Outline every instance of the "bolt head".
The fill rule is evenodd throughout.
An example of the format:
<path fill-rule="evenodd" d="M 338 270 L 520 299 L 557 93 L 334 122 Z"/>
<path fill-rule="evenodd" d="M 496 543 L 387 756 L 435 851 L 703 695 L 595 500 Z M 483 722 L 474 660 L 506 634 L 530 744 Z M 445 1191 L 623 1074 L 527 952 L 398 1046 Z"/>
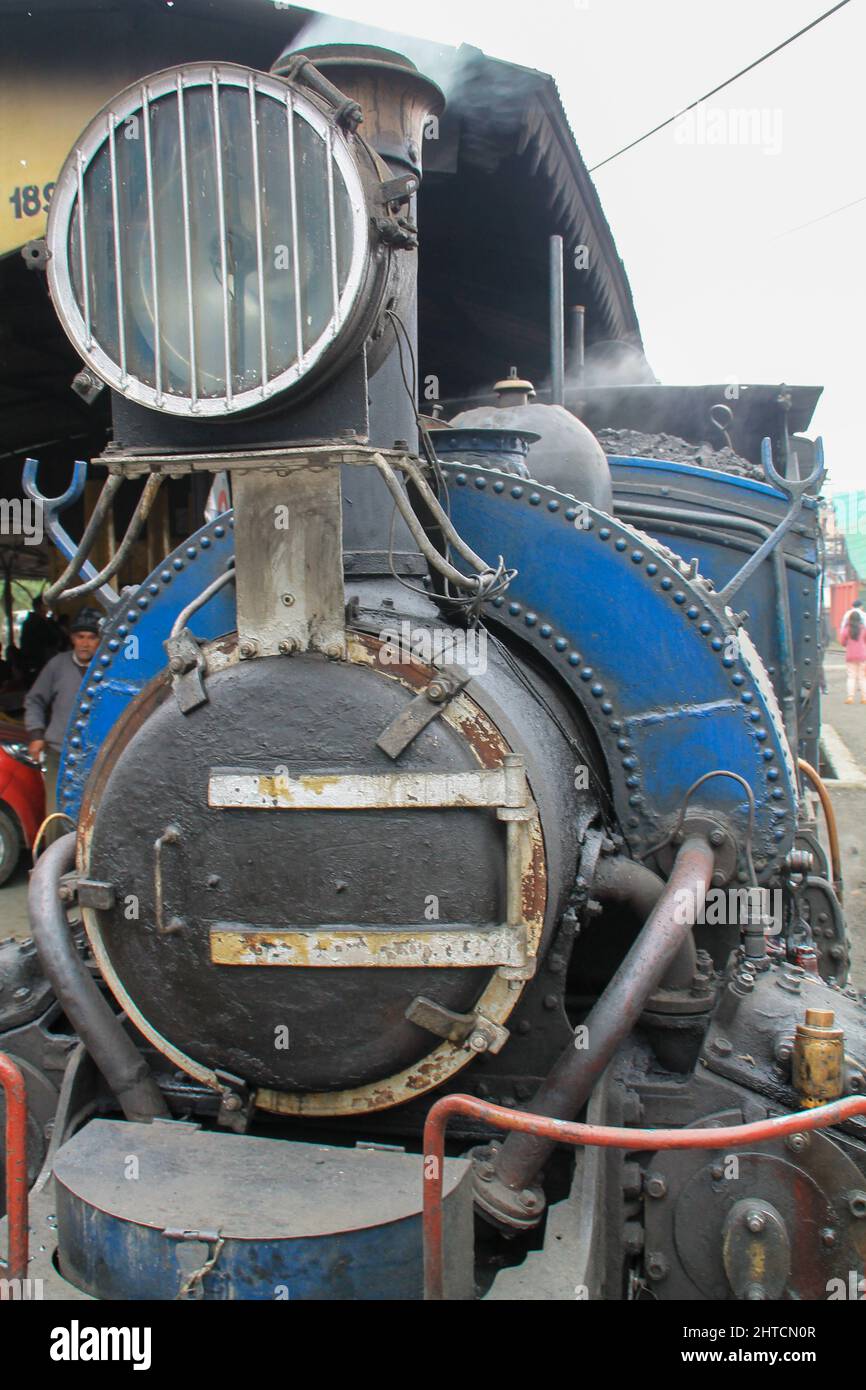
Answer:
<path fill-rule="evenodd" d="M 475 1031 L 469 1036 L 468 1045 L 473 1051 L 480 1052 L 486 1051 L 489 1045 L 489 1040 L 483 1032 L 479 1031 Z"/>
<path fill-rule="evenodd" d="M 837 1233 L 831 1228 L 824 1228 L 821 1233 L 821 1243 L 826 1248 L 833 1248 L 837 1242 Z"/>
<path fill-rule="evenodd" d="M 645 1181 L 645 1190 L 648 1196 L 655 1199 L 661 1199 L 666 1195 L 667 1187 L 664 1178 L 658 1174 L 652 1174 L 647 1177 Z"/>
<path fill-rule="evenodd" d="M 854 1189 L 847 1194 L 847 1204 L 852 1215 L 857 1219 L 862 1219 L 866 1218 L 866 1191 Z"/>
<path fill-rule="evenodd" d="M 766 1224 L 766 1218 L 760 1211 L 750 1211 L 746 1217 L 746 1224 L 749 1231 L 753 1234 L 760 1234 L 764 1231 Z"/>
<path fill-rule="evenodd" d="M 807 1133 L 797 1133 L 788 1136 L 785 1141 L 786 1147 L 791 1151 L 796 1153 L 801 1152 L 807 1147 L 809 1141 Z"/>

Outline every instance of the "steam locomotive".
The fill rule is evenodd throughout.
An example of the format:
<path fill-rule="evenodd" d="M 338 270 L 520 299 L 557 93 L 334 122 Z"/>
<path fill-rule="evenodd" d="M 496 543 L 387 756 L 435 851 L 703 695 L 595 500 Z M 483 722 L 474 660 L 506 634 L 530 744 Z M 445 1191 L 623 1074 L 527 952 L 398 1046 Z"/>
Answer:
<path fill-rule="evenodd" d="M 778 396 L 759 458 L 677 461 L 663 443 L 620 453 L 559 404 L 540 404 L 516 371 L 498 384 L 498 406 L 420 420 L 412 379 L 421 131 L 442 96 L 406 59 L 385 50 L 330 47 L 288 54 L 268 73 L 210 61 L 159 72 L 121 92 L 82 134 L 57 181 L 46 241 L 27 248 L 92 382 L 111 388 L 114 428 L 103 492 L 79 545 L 59 527 L 60 499 L 43 499 L 66 565 L 51 594 L 98 595 L 109 611 L 66 738 L 58 800 L 75 825 L 38 858 L 29 889 L 33 941 L 0 945 L 0 1045 L 26 1081 L 31 1274 L 56 1298 L 411 1299 L 423 1296 L 422 1203 L 429 1168 L 421 1133 L 433 1105 L 456 1096 L 441 1173 L 442 1262 L 431 1296 L 704 1299 L 819 1299 L 864 1262 L 866 1017 L 851 987 L 839 867 L 817 822 L 820 639 L 819 449 L 792 448 Z M 110 585 L 163 485 L 225 469 L 234 506 L 199 528 L 132 591 Z M 119 485 L 144 483 L 127 537 L 100 571 L 88 554 Z M 520 1117 L 617 1128 L 614 1146 L 564 1145 Z M 625 424 L 587 387 L 585 416 L 603 432 Z M 687 1140 L 718 1129 L 715 1148 Z"/>

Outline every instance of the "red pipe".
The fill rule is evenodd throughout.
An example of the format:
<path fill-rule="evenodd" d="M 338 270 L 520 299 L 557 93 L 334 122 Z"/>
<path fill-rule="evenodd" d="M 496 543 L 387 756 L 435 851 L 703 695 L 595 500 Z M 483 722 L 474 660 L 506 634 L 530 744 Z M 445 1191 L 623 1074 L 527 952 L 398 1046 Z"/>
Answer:
<path fill-rule="evenodd" d="M 28 1233 L 27 1104 L 25 1084 L 20 1068 L 5 1054 L 0 1053 L 0 1081 L 5 1095 L 6 1107 L 5 1130 L 6 1195 L 8 1228 L 8 1259 L 4 1275 L 7 1280 L 23 1280 L 26 1276 L 28 1261 Z"/>
<path fill-rule="evenodd" d="M 442 1203 L 445 1131 L 450 1115 L 460 1113 L 472 1116 L 495 1128 L 523 1132 L 557 1142 L 632 1150 L 699 1149 L 719 1150 L 749 1145 L 838 1124 L 856 1115 L 866 1115 L 866 1096 L 850 1097 L 806 1111 L 772 1117 L 756 1122 L 719 1128 L 634 1129 L 574 1123 L 505 1108 L 462 1094 L 452 1094 L 437 1100 L 428 1113 L 423 1136 L 423 1229 L 425 1300 L 444 1299 L 443 1201 Z"/>

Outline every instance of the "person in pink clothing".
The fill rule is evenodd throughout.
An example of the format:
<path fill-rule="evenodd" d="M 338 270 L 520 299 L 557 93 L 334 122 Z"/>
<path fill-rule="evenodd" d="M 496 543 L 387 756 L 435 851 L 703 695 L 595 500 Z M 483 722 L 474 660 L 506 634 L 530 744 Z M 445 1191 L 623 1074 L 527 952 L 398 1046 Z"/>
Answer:
<path fill-rule="evenodd" d="M 861 702 L 866 704 L 866 615 L 859 600 L 844 618 L 840 632 L 840 642 L 845 648 L 847 668 L 847 704 L 854 703 L 855 689 L 859 687 Z"/>

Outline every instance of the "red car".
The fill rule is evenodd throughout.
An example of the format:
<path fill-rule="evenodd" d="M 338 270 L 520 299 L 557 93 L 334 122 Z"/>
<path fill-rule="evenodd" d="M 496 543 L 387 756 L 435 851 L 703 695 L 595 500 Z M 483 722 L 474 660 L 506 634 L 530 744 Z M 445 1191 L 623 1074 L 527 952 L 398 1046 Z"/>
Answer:
<path fill-rule="evenodd" d="M 28 757 L 24 728 L 19 725 L 0 721 L 0 886 L 15 872 L 23 847 L 31 848 L 45 813 L 44 779 L 39 765 Z"/>

